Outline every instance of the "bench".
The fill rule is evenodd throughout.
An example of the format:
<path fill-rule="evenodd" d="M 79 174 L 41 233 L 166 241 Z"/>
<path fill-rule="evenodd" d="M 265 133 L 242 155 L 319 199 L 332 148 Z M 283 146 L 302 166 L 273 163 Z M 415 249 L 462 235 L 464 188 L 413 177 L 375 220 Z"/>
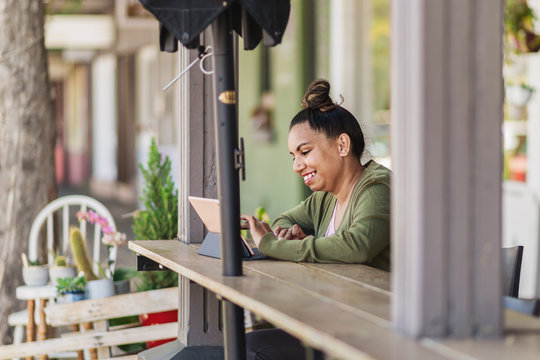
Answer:
<path fill-rule="evenodd" d="M 505 359 L 511 354 L 521 359 L 536 359 L 540 351 L 540 320 L 510 311 L 505 311 L 506 331 L 504 338 L 495 340 L 410 339 L 394 331 L 391 319 L 391 309 L 390 274 L 364 265 L 294 263 L 274 260 L 243 261 L 243 277 L 226 277 L 221 274 L 220 260 L 198 255 L 198 245 L 189 245 L 176 241 L 134 241 L 129 244 L 131 250 L 170 269 L 208 289 L 217 295 L 256 314 L 299 339 L 307 345 L 322 350 L 332 358 L 347 359 L 369 358 L 384 359 L 440 359 L 468 358 Z"/>
<path fill-rule="evenodd" d="M 7 359 L 70 351 L 77 351 L 97 349 L 92 357 L 106 359 L 111 357 L 109 346 L 173 338 L 177 338 L 178 328 L 177 323 L 153 325 L 150 332 L 148 327 L 137 326 L 128 328 L 121 326 L 114 328 L 109 328 L 107 324 L 108 319 L 177 309 L 179 305 L 178 296 L 178 287 L 164 289 L 118 295 L 100 299 L 86 300 L 65 304 L 49 304 L 45 309 L 46 319 L 48 324 L 56 327 L 92 323 L 94 329 L 83 332 L 73 332 L 65 334 L 58 338 L 12 345 L 0 346 L 0 359 Z M 123 356 L 114 359 L 136 359 L 136 356 Z"/>

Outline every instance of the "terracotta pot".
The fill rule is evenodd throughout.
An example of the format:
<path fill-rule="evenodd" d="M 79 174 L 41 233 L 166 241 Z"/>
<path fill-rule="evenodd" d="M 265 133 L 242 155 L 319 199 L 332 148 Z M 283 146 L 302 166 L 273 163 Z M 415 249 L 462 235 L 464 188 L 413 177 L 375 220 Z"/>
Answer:
<path fill-rule="evenodd" d="M 172 310 L 170 311 L 161 312 L 155 313 L 143 314 L 139 315 L 140 320 L 142 325 L 145 326 L 174 322 L 178 322 L 178 310 Z M 152 348 L 175 340 L 175 338 L 169 338 L 171 339 L 166 339 L 154 341 L 150 341 L 146 342 L 147 348 Z"/>

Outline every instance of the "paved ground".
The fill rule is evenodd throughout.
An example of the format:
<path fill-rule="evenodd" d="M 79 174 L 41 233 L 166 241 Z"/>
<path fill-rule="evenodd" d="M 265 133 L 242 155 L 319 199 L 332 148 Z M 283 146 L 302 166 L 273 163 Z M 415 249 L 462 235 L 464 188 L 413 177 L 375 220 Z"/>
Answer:
<path fill-rule="evenodd" d="M 129 214 L 138 209 L 138 205 L 136 201 L 131 202 L 123 201 L 113 198 L 100 197 L 100 195 L 92 194 L 88 188 L 84 187 L 73 188 L 67 187 L 59 187 L 59 196 L 74 194 L 87 195 L 92 197 L 103 203 L 108 208 L 112 215 L 117 226 L 117 230 L 126 233 L 128 240 L 133 240 L 134 238 L 133 232 L 131 228 L 133 222 L 132 218 Z M 129 250 L 126 245 L 119 248 L 117 256 L 117 266 L 128 267 L 135 267 L 135 254 Z"/>

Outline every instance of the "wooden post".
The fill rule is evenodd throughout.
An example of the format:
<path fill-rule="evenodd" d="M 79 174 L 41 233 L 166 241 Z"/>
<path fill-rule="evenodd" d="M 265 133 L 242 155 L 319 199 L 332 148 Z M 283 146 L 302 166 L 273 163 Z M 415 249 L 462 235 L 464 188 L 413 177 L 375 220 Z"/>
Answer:
<path fill-rule="evenodd" d="M 178 134 L 179 162 L 179 217 L 178 221 L 179 237 L 180 241 L 187 243 L 196 242 L 202 242 L 205 233 L 203 224 L 189 204 L 188 196 L 202 196 L 212 198 L 217 198 L 217 183 L 215 167 L 215 146 L 213 108 L 213 88 L 212 77 L 203 75 L 196 66 L 193 70 L 187 72 L 178 82 L 179 115 Z M 180 307 L 179 312 L 179 342 L 186 346 L 201 345 L 223 345 L 223 335 L 219 326 L 219 302 L 212 293 L 186 278 L 180 277 L 179 284 Z M 198 54 L 195 50 L 189 50 L 181 46 L 179 50 L 179 69 L 183 69 L 196 58 Z M 208 29 L 201 38 L 202 44 L 209 45 L 210 34 Z"/>
<path fill-rule="evenodd" d="M 47 299 L 39 299 L 39 314 L 40 322 L 38 327 L 37 340 L 42 341 L 40 340 L 45 340 L 47 337 L 47 326 L 45 314 L 44 310 L 46 305 Z M 39 360 L 47 360 L 47 357 L 48 358 L 46 354 L 43 354 L 39 356 Z"/>
<path fill-rule="evenodd" d="M 94 348 L 90 348 L 89 351 L 91 358 L 91 360 L 97 360 L 98 358 L 98 354 L 96 349 Z M 85 330 L 92 330 L 93 328 L 92 323 L 88 322 L 86 322 L 82 324 L 82 325 Z"/>
<path fill-rule="evenodd" d="M 77 351 L 77 360 L 84 360 L 84 354 L 82 350 L 78 350 L 80 351 Z M 79 325 L 77 324 L 73 324 L 72 327 L 72 331 L 75 332 L 79 332 L 80 330 Z"/>
<path fill-rule="evenodd" d="M 393 303 L 393 314 L 395 327 L 410 336 L 500 336 L 502 327 L 501 297 L 502 293 L 501 238 L 502 111 L 503 99 L 502 56 L 503 0 L 460 0 L 452 1 L 413 0 L 392 2 L 392 137 L 394 178 L 392 194 Z"/>
<path fill-rule="evenodd" d="M 29 299 L 31 300 L 27 300 L 28 318 L 27 326 L 26 331 L 26 342 L 30 342 L 34 341 L 34 332 L 35 322 L 34 318 L 35 314 L 35 300 L 33 299 Z M 33 360 L 33 357 L 27 357 L 27 360 Z"/>

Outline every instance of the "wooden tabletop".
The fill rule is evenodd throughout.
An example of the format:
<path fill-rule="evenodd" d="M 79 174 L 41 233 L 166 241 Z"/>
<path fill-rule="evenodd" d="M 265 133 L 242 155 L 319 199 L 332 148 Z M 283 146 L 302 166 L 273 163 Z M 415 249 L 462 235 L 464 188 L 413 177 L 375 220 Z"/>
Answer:
<path fill-rule="evenodd" d="M 534 342 L 531 337 L 540 340 L 540 320 L 528 318 L 527 333 L 520 332 L 520 315 L 512 312 L 507 317 L 516 329 L 500 341 L 439 341 L 428 339 L 418 341 L 402 336 L 393 329 L 390 317 L 391 301 L 390 274 L 364 265 L 328 264 L 310 264 L 271 260 L 243 261 L 243 276 L 227 277 L 222 275 L 220 260 L 197 254 L 197 247 L 170 240 L 153 240 L 149 241 L 133 241 L 128 244 L 131 250 L 171 269 L 232 302 L 255 313 L 310 345 L 340 359 L 404 359 L 505 358 L 510 353 L 520 354 L 520 359 L 535 359 L 540 353 L 540 341 Z"/>

